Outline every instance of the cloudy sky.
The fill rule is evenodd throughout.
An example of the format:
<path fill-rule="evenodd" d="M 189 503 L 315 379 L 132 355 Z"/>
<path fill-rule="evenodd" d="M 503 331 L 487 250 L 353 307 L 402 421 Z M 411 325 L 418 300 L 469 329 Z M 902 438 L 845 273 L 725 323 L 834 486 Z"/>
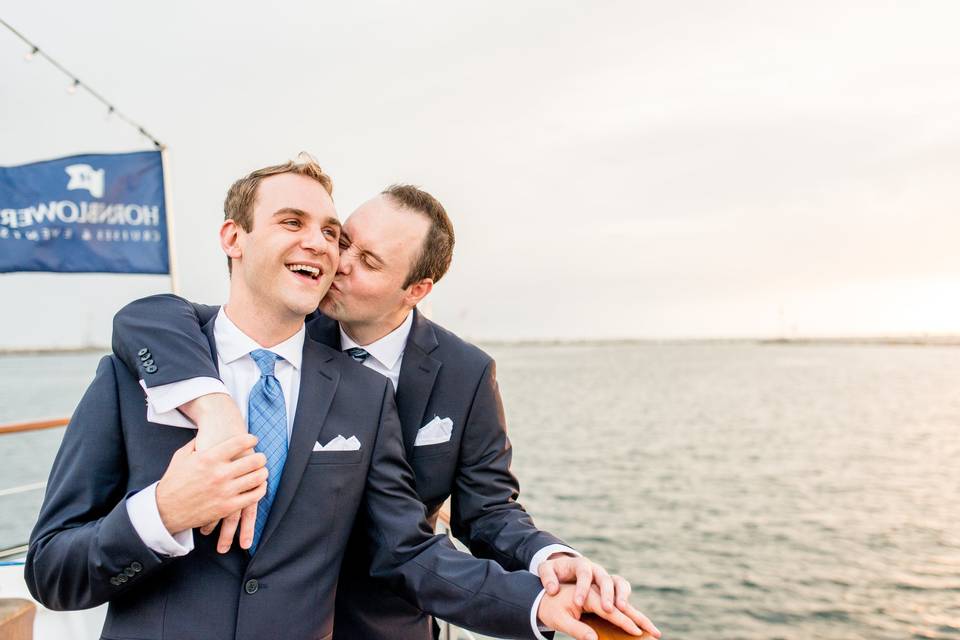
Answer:
<path fill-rule="evenodd" d="M 453 268 L 428 301 L 434 319 L 471 339 L 724 337 L 960 333 L 960 38 L 960 4 L 953 2 L 518 2 L 481 5 L 453 2 L 283 3 L 280 8 L 240 3 L 171 1 L 156 5 L 98 0 L 76 3 L 39 1 L 0 4 L 0 15 L 169 145 L 169 183 L 182 294 L 208 303 L 224 300 L 228 280 L 216 238 L 224 192 L 233 178 L 308 149 L 334 177 L 341 217 L 390 182 L 416 182 L 442 199 L 459 234 Z M 83 152 L 146 149 L 148 143 L 83 94 L 67 95 L 67 80 L 43 60 L 24 62 L 25 45 L 0 29 L 0 166 Z M 170 289 L 167 278 L 135 276 L 0 274 L 0 348 L 107 343 L 111 314 L 130 298 Z"/>

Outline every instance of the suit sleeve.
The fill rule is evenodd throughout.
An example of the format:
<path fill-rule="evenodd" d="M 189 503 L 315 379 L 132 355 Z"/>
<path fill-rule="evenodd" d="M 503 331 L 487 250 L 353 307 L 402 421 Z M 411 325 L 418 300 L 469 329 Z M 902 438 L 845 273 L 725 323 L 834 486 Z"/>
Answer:
<path fill-rule="evenodd" d="M 514 638 L 535 638 L 531 624 L 531 610 L 542 588 L 539 579 L 529 572 L 508 573 L 492 561 L 477 559 L 455 549 L 447 536 L 433 535 L 427 523 L 425 510 L 413 487 L 413 473 L 405 458 L 400 426 L 391 384 L 385 385 L 380 426 L 367 479 L 364 507 L 371 526 L 367 529 L 372 547 L 371 575 L 387 581 L 394 590 L 422 611 L 484 635 Z"/>
<path fill-rule="evenodd" d="M 210 348 L 210 344 L 200 328 L 218 312 L 218 307 L 195 304 L 172 294 L 162 294 L 139 299 L 123 307 L 114 317 L 112 343 L 113 351 L 135 378 L 143 380 L 148 388 L 203 377 L 220 379 Z M 145 361 L 141 355 L 148 356 Z"/>
<path fill-rule="evenodd" d="M 491 360 L 485 368 L 477 387 L 461 441 L 460 457 L 451 498 L 451 532 L 468 547 L 474 555 L 494 560 L 508 570 L 528 569 L 536 552 L 550 545 L 565 545 L 561 540 L 536 528 L 532 519 L 518 502 L 519 484 L 511 470 L 512 448 L 507 436 L 504 412 L 495 373 L 495 363 Z"/>
<path fill-rule="evenodd" d="M 157 568 L 172 560 L 157 555 L 144 544 L 129 519 L 126 502 L 128 474 L 113 358 L 108 356 L 101 361 L 95 378 L 83 397 L 70 421 L 52 468 L 39 518 L 31 535 L 25 566 L 25 579 L 30 593 L 48 609 L 73 610 L 94 607 L 137 585 Z"/>

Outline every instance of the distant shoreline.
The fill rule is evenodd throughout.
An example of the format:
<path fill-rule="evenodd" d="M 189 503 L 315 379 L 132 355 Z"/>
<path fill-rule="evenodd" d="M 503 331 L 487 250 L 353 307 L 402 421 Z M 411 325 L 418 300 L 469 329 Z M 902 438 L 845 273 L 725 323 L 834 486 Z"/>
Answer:
<path fill-rule="evenodd" d="M 639 345 L 743 345 L 784 346 L 914 346 L 949 347 L 960 346 L 960 335 L 941 336 L 812 337 L 780 338 L 668 338 L 554 339 L 524 340 L 476 340 L 479 345 L 500 346 L 596 346 L 634 344 Z M 111 349 L 108 345 L 64 348 L 42 348 L 0 349 L 0 356 L 52 355 L 57 354 L 88 354 L 107 353 Z"/>
<path fill-rule="evenodd" d="M 532 340 L 490 340 L 476 341 L 480 344 L 500 346 L 542 346 L 581 345 L 598 346 L 618 344 L 657 345 L 726 345 L 801 346 L 960 346 L 960 335 L 948 336 L 919 336 L 827 337 L 767 338 L 751 337 L 741 338 L 662 338 L 585 339 L 575 340 L 552 339 Z"/>
<path fill-rule="evenodd" d="M 87 347 L 31 348 L 5 349 L 0 348 L 0 356 L 42 355 L 65 354 L 83 354 L 88 353 L 92 354 L 105 353 L 111 350 L 109 346 L 88 346 Z"/>

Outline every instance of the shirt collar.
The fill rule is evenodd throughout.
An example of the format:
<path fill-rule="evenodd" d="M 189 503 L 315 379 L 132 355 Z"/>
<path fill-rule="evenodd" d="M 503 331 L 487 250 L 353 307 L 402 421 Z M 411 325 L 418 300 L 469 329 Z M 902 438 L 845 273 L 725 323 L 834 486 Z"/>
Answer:
<path fill-rule="evenodd" d="M 291 364 L 296 369 L 300 370 L 305 336 L 305 327 L 301 324 L 300 328 L 294 335 L 282 342 L 271 347 L 264 347 L 248 336 L 233 323 L 227 315 L 222 306 L 218 313 L 214 326 L 214 337 L 220 359 L 227 365 L 257 349 L 267 349 L 275 353 Z"/>
<path fill-rule="evenodd" d="M 413 312 L 411 311 L 401 325 L 388 334 L 368 345 L 359 345 L 347 335 L 340 325 L 341 349 L 345 350 L 355 347 L 361 347 L 388 369 L 393 369 L 403 353 L 412 326 Z"/>

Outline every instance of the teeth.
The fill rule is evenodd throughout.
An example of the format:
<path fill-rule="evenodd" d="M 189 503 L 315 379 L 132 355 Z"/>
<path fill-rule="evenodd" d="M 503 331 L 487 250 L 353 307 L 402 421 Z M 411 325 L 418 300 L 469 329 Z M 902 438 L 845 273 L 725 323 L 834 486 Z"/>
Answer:
<path fill-rule="evenodd" d="M 301 271 L 308 273 L 312 277 L 316 278 L 320 274 L 320 270 L 317 268 L 312 266 L 300 264 L 294 264 L 292 265 L 288 265 L 288 269 L 294 272 Z"/>

